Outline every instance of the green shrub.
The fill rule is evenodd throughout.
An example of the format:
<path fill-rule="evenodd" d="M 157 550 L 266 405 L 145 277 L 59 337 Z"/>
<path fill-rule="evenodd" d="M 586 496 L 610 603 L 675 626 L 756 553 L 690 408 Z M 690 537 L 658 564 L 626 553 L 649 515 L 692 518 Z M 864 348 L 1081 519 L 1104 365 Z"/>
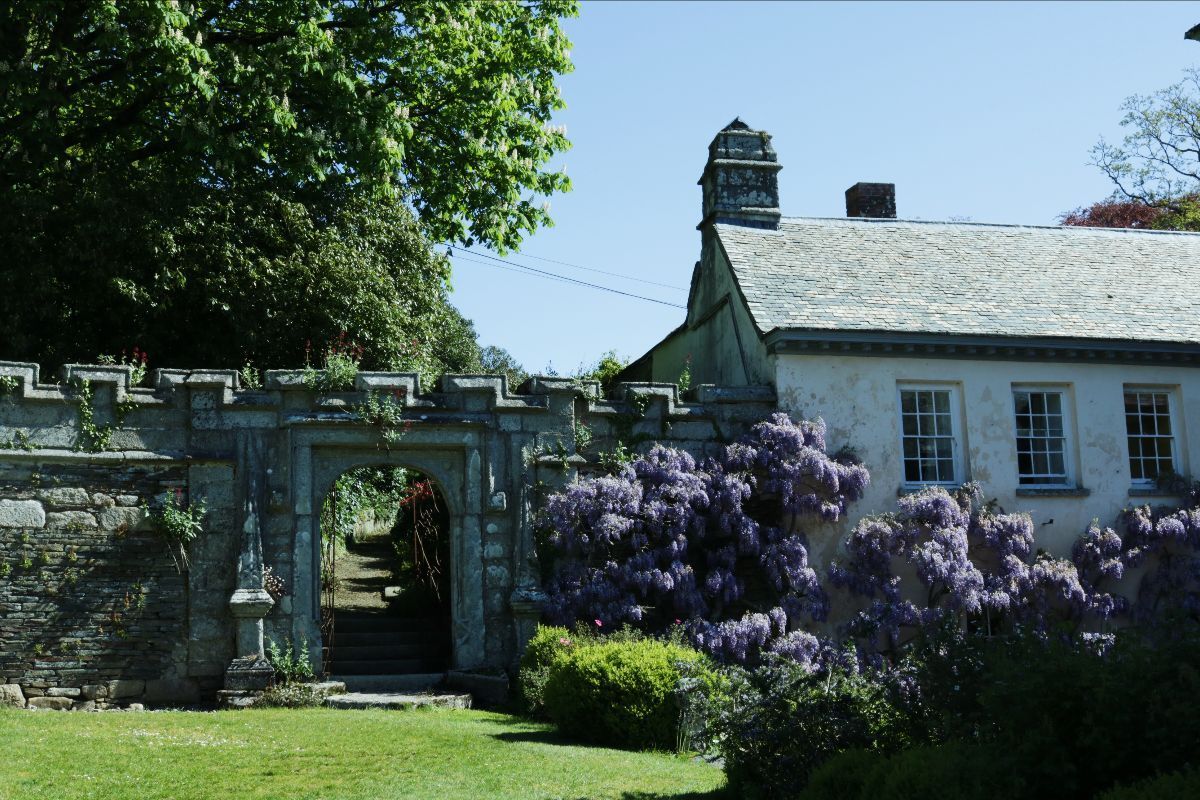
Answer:
<path fill-rule="evenodd" d="M 815 768 L 811 772 L 806 789 L 800 796 L 801 800 L 859 800 L 863 795 L 863 791 L 868 777 L 872 771 L 887 761 L 887 756 L 878 752 L 859 748 L 854 748 L 839 752 Z"/>
<path fill-rule="evenodd" d="M 536 632 L 527 645 L 519 663 L 518 684 L 518 692 L 526 712 L 533 716 L 546 717 L 544 698 L 545 686 L 549 676 L 551 665 L 556 658 L 574 644 L 574 639 L 569 631 L 564 627 L 539 626 Z"/>
<path fill-rule="evenodd" d="M 954 798 L 958 800 L 990 800 L 994 798 L 1024 796 L 1018 781 L 1011 773 L 1001 769 L 993 751 L 985 745 L 956 742 L 933 746 L 917 746 L 891 755 L 863 749 L 845 750 L 831 757 L 813 770 L 800 800 L 922 800 L 933 797 Z"/>
<path fill-rule="evenodd" d="M 1200 797 L 1200 765 L 1178 772 L 1169 773 L 1140 781 L 1131 785 L 1116 787 L 1098 796 L 1100 800 L 1160 800 L 1164 798 L 1173 798 Z"/>
<path fill-rule="evenodd" d="M 781 659 L 752 671 L 733 670 L 726 699 L 717 706 L 708 726 L 716 746 L 724 754 L 729 782 L 743 795 L 777 798 L 793 797 L 803 789 L 813 768 L 843 750 L 857 748 L 888 752 L 908 745 L 906 720 L 894 703 L 887 685 L 852 670 L 837 668 L 826 674 L 815 674 L 796 662 Z"/>
<path fill-rule="evenodd" d="M 706 661 L 703 655 L 683 645 L 648 639 L 603 640 L 574 644 L 552 659 L 544 689 L 544 703 L 549 716 L 565 735 L 600 744 L 644 748 L 673 749 L 679 740 L 680 704 L 677 692 L 686 670 L 690 673 Z"/>
<path fill-rule="evenodd" d="M 1180 769 L 1196 760 L 1196 743 L 1200 741 L 1200 717 L 1192 700 L 1200 695 L 1200 637 L 1182 625 L 1155 639 L 1126 630 L 1104 658 L 1084 648 L 1024 641 L 987 657 L 986 680 L 979 697 L 984 723 L 977 731 L 994 745 L 1009 769 L 1021 773 L 1030 796 L 1055 796 L 1061 798 L 1091 798 L 1113 786 Z"/>

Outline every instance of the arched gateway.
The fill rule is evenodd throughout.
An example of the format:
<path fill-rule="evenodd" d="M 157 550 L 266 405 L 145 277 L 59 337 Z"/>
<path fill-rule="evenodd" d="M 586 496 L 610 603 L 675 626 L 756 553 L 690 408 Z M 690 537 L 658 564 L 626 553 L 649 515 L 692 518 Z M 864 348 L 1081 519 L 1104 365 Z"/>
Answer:
<path fill-rule="evenodd" d="M 774 397 L 765 389 L 697 387 L 695 403 L 681 403 L 672 385 L 626 384 L 601 401 L 595 384 L 559 378 L 532 378 L 521 393 L 511 392 L 502 377 L 446 376 L 437 393 L 420 394 L 412 374 L 359 373 L 353 391 L 321 394 L 305 386 L 303 372 L 268 371 L 261 391 L 242 388 L 235 372 L 159 370 L 150 388 L 131 387 L 128 366 L 68 366 L 59 384 L 41 384 L 36 365 L 0 362 L 0 549 L 25 555 L 0 583 L 0 676 L 36 694 L 52 687 L 104 687 L 103 695 L 144 694 L 149 702 L 185 701 L 209 695 L 237 674 L 238 658 L 261 656 L 263 639 L 306 646 L 315 666 L 321 666 L 320 509 L 338 476 L 363 465 L 393 465 L 418 470 L 437 482 L 449 517 L 450 667 L 460 670 L 512 667 L 539 614 L 539 571 L 533 557 L 532 522 L 537 493 L 566 481 L 618 441 L 642 447 L 657 439 L 702 453 L 771 411 Z M 203 509 L 204 532 L 185 549 L 190 564 L 176 569 L 157 508 Z"/>

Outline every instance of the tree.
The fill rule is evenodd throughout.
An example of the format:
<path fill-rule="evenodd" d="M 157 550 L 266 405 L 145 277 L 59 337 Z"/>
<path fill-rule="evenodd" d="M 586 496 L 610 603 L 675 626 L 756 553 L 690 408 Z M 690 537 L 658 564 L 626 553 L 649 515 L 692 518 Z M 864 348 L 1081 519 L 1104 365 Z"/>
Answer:
<path fill-rule="evenodd" d="M 1060 219 L 1061 224 L 1071 226 L 1114 228 L 1153 229 L 1166 212 L 1163 208 L 1135 200 L 1108 199 L 1094 204 L 1088 207 L 1080 207 L 1064 214 Z"/>
<path fill-rule="evenodd" d="M 524 368 L 508 351 L 501 347 L 489 345 L 480 349 L 480 370 L 486 374 L 506 374 L 510 390 L 516 389 L 531 376 Z"/>
<path fill-rule="evenodd" d="M 343 331 L 363 348 L 367 368 L 473 371 L 479 369 L 474 330 L 448 303 L 449 269 L 429 241 L 480 241 L 504 250 L 550 219 L 536 197 L 567 189 L 566 177 L 545 165 L 568 142 L 548 121 L 562 101 L 553 80 L 571 67 L 558 18 L 576 10 L 568 0 L 457 3 L 311 0 L 210 2 L 70 0 L 19 0 L 0 11 L 0 247 L 0 356 L 58 364 L 141 346 L 161 365 L 238 367 L 248 359 L 262 366 L 300 366 L 308 341 L 317 349 Z"/>
<path fill-rule="evenodd" d="M 1136 95 L 1126 99 L 1122 107 L 1125 114 L 1120 124 L 1128 131 L 1119 146 L 1101 140 L 1092 151 L 1093 161 L 1115 184 L 1117 198 L 1131 201 L 1132 205 L 1115 198 L 1095 214 L 1101 217 L 1113 212 L 1119 220 L 1127 220 L 1131 214 L 1139 219 L 1149 215 L 1153 228 L 1179 230 L 1200 230 L 1200 75 L 1200 69 L 1193 68 L 1186 71 L 1184 80 L 1148 96 Z M 1080 215 L 1078 211 L 1067 215 L 1067 219 Z M 1147 207 L 1162 212 L 1155 215 Z"/>
<path fill-rule="evenodd" d="M 546 170 L 547 161 L 569 145 L 562 130 L 550 125 L 551 113 L 564 106 L 554 78 L 572 67 L 558 19 L 576 12 L 573 0 L 449 2 L 445 0 L 128 0 L 14 0 L 0 15 L 0 190 L 37 190 L 47 182 L 167 163 L 180 178 L 212 185 L 252 184 L 332 208 L 356 187 L 405 197 L 432 238 L 510 247 L 550 218 L 536 198 L 569 188 L 565 174 Z"/>

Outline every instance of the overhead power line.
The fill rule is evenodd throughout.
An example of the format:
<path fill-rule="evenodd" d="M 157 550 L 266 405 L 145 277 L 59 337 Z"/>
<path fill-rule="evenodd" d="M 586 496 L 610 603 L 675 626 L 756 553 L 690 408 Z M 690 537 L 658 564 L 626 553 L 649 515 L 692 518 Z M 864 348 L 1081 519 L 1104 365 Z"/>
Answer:
<path fill-rule="evenodd" d="M 687 287 L 653 281 L 622 273 L 603 270 L 596 268 L 579 265 L 555 259 L 520 252 L 519 257 L 527 258 L 600 274 L 664 288 L 686 291 Z M 460 248 L 461 252 L 484 256 L 488 255 L 478 251 Z M 454 247 L 447 243 L 446 247 Z"/>
<path fill-rule="evenodd" d="M 655 298 L 640 295 L 607 286 L 599 285 L 549 271 L 514 262 L 492 255 L 476 251 L 464 251 L 471 255 L 488 259 L 488 261 L 483 261 L 461 254 L 455 255 L 453 248 L 449 248 L 450 255 L 456 259 L 529 275 L 558 281 L 612 293 L 619 295 L 675 308 L 686 309 L 685 305 L 670 302 Z"/>

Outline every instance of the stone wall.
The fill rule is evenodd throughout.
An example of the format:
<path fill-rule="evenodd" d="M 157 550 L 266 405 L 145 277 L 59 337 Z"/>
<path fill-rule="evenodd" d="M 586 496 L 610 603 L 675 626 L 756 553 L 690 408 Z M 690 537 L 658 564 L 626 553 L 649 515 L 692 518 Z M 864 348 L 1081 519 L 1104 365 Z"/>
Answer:
<path fill-rule="evenodd" d="M 401 465 L 422 471 L 437 483 L 450 509 L 453 667 L 511 667 L 538 616 L 539 571 L 534 559 L 532 521 L 538 496 L 588 470 L 619 442 L 640 451 L 661 440 L 703 456 L 775 408 L 769 389 L 697 387 L 693 402 L 681 402 L 674 385 L 628 383 L 601 400 L 596 384 L 536 377 L 515 393 L 497 376 L 447 376 L 437 393 L 419 394 L 413 374 L 360 373 L 353 392 L 322 394 L 308 389 L 300 372 L 267 372 L 264 390 L 245 390 L 234 372 L 158 370 L 147 388 L 130 386 L 130 368 L 68 366 L 58 383 L 42 384 L 36 365 L 0 363 L 0 615 L 0 699 L 59 707 L 88 702 L 193 702 L 213 695 L 234 658 L 253 654 L 256 628 L 277 641 L 305 642 L 319 668 L 320 506 L 337 476 L 360 465 Z M 207 508 L 203 534 L 189 547 L 190 567 L 178 572 L 163 538 L 143 519 L 142 503 L 154 506 L 175 491 Z M 264 563 L 284 580 L 289 593 L 253 618 L 235 618 L 230 598 L 261 592 Z M 403 428 L 389 443 L 385 428 L 363 415 L 364 404 L 371 395 L 404 402 Z M 93 395 L 87 411 L 81 407 L 84 381 Z"/>
<path fill-rule="evenodd" d="M 50 707 L 109 700 L 109 687 L 125 701 L 139 699 L 148 686 L 151 696 L 195 694 L 197 685 L 177 686 L 170 680 L 186 672 L 186 586 L 163 541 L 148 531 L 142 504 L 163 493 L 187 488 L 181 468 L 105 467 L 27 461 L 0 465 L 0 591 L 0 683 L 15 684 L 30 704 Z"/>

